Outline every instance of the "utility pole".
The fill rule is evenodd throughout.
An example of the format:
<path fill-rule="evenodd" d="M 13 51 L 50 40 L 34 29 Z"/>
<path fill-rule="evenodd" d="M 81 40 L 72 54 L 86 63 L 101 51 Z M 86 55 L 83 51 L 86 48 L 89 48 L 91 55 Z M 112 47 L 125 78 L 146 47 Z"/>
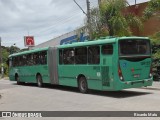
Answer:
<path fill-rule="evenodd" d="M 0 38 L 0 66 L 1 64 L 2 55 L 1 54 L 2 54 L 1 47 L 1 36 Z"/>
<path fill-rule="evenodd" d="M 89 0 L 86 0 L 87 6 L 87 20 L 88 26 L 87 25 L 88 28 L 90 41 L 92 38 L 92 34 L 91 21 L 91 17 L 90 8 L 90 4 Z"/>
<path fill-rule="evenodd" d="M 2 79 L 4 75 L 4 73 L 3 63 L 2 54 L 1 41 L 1 36 L 0 38 L 0 61 L 1 69 Z"/>
<path fill-rule="evenodd" d="M 101 0 L 98 0 L 98 4 L 100 8 Z"/>
<path fill-rule="evenodd" d="M 90 4 L 89 0 L 86 0 L 87 6 L 87 13 L 83 10 L 81 6 L 75 1 L 77 0 L 73 0 L 78 6 L 87 17 L 87 24 L 88 22 L 87 28 L 89 33 L 89 37 L 91 41 L 92 35 L 91 22 L 91 17 L 90 8 Z"/>

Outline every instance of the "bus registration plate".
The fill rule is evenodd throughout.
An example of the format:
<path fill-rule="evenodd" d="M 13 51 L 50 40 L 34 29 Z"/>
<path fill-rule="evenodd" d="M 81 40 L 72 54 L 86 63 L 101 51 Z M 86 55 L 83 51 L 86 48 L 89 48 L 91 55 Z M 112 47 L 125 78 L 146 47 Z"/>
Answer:
<path fill-rule="evenodd" d="M 138 74 L 134 74 L 134 78 L 139 78 L 141 76 Z"/>

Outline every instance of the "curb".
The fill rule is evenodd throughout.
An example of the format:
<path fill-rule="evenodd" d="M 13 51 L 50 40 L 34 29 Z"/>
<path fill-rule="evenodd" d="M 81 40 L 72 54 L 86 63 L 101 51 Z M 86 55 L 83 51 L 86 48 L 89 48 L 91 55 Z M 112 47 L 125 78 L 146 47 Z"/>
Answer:
<path fill-rule="evenodd" d="M 0 80 L 9 80 L 9 77 L 3 77 L 5 78 L 0 78 Z"/>

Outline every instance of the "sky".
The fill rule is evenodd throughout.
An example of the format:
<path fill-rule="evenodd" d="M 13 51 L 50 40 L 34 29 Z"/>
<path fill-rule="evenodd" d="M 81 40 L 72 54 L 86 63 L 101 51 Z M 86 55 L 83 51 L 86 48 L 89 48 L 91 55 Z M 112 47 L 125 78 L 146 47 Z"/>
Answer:
<path fill-rule="evenodd" d="M 2 46 L 11 46 L 15 43 L 17 47 L 21 48 L 25 48 L 24 43 L 24 36 L 31 35 L 29 36 L 34 36 L 35 41 L 35 45 L 42 43 L 59 36 L 66 33 L 74 30 L 84 25 L 84 20 L 86 16 L 79 8 L 74 2 L 73 0 L 0 0 L 0 35 L 2 42 Z M 77 2 L 83 9 L 85 11 L 87 10 L 86 5 L 86 0 L 76 0 Z M 91 8 L 97 6 L 98 4 L 98 0 L 90 0 L 90 2 Z M 128 0 L 128 1 L 131 5 L 135 3 L 135 0 Z M 137 3 L 145 2 L 150 0 L 137 0 Z"/>

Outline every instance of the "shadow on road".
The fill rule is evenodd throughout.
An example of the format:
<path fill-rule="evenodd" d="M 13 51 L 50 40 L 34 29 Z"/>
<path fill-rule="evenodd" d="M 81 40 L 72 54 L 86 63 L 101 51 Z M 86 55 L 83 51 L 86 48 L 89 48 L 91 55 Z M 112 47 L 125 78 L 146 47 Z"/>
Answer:
<path fill-rule="evenodd" d="M 150 94 L 152 94 L 151 92 L 147 92 L 133 91 L 128 90 L 116 91 L 101 91 L 93 90 L 89 90 L 89 93 L 87 94 L 91 95 L 102 96 L 106 97 L 121 98 L 126 98 L 130 97 L 139 96 Z M 79 92 L 78 88 L 72 87 L 62 86 L 58 85 L 44 84 L 43 88 L 40 89 L 47 89 L 45 88 L 49 89 L 53 89 L 62 91 L 73 92 L 80 94 L 83 94 Z M 25 83 L 27 84 L 23 84 L 22 86 L 33 87 L 37 87 L 37 85 L 32 83 Z M 15 82 L 14 85 L 17 85 Z"/>
<path fill-rule="evenodd" d="M 131 97 L 144 95 L 149 94 L 153 94 L 149 92 L 132 91 L 124 90 L 121 91 L 93 91 L 92 93 L 95 95 L 103 96 L 117 98 L 126 98 Z"/>

